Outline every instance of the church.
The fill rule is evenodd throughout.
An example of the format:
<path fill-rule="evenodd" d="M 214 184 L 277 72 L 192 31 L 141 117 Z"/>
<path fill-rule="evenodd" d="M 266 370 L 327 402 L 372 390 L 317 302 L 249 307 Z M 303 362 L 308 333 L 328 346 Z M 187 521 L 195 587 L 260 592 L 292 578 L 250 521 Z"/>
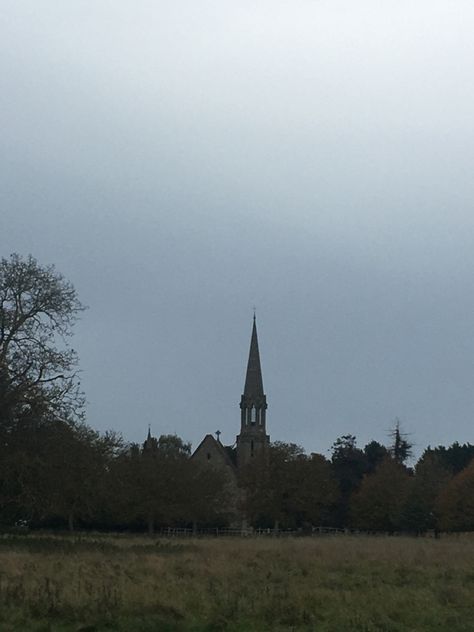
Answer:
<path fill-rule="evenodd" d="M 236 438 L 235 446 L 225 446 L 220 441 L 220 432 L 216 431 L 216 439 L 211 433 L 205 436 L 194 452 L 191 458 L 202 464 L 223 470 L 228 474 L 230 480 L 236 484 L 239 472 L 255 458 L 264 458 L 270 442 L 270 438 L 266 431 L 266 419 L 267 403 L 264 391 L 257 334 L 256 318 L 254 314 L 249 354 L 243 392 L 240 403 L 240 431 Z"/>

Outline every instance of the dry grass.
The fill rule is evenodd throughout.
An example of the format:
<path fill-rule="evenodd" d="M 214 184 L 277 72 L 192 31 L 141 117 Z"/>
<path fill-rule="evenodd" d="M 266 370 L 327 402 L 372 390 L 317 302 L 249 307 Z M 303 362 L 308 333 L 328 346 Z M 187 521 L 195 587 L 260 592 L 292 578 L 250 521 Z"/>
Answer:
<path fill-rule="evenodd" d="M 86 537 L 73 539 L 27 536 L 0 540 L 0 630 L 196 630 L 262 631 L 266 630 L 371 631 L 474 630 L 474 538 L 453 537 L 436 540 L 405 538 L 378 538 L 339 536 L 333 538 L 156 540 L 140 537 Z"/>

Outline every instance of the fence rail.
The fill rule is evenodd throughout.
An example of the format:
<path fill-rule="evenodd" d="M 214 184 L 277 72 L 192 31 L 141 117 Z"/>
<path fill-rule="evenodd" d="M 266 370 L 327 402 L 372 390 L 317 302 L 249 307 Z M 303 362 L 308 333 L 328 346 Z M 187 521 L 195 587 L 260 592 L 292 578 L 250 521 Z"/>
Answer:
<path fill-rule="evenodd" d="M 397 536 L 420 535 L 426 537 L 437 537 L 437 534 L 432 530 L 419 534 L 407 532 L 366 531 L 357 529 L 326 527 L 319 526 L 308 529 L 289 530 L 275 529 L 227 528 L 200 528 L 196 529 L 188 528 L 163 528 L 155 532 L 155 536 L 170 537 L 265 537 L 308 537 L 331 536 L 345 535 L 376 536 Z"/>

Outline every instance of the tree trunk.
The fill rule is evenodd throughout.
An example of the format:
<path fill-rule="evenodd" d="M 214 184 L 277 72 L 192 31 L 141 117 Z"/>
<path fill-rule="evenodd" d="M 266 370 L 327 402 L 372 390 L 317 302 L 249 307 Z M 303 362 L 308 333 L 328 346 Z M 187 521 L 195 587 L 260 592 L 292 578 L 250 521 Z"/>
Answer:
<path fill-rule="evenodd" d="M 149 516 L 148 519 L 148 535 L 152 536 L 154 533 L 154 520 L 153 516 Z"/>
<path fill-rule="evenodd" d="M 68 515 L 68 527 L 70 532 L 72 533 L 74 530 L 74 515 L 72 510 L 71 510 Z"/>
<path fill-rule="evenodd" d="M 198 521 L 194 520 L 192 526 L 192 530 L 193 536 L 196 536 L 197 532 L 197 522 Z"/>
<path fill-rule="evenodd" d="M 279 521 L 277 518 L 274 523 L 274 535 L 278 535 L 279 525 Z"/>

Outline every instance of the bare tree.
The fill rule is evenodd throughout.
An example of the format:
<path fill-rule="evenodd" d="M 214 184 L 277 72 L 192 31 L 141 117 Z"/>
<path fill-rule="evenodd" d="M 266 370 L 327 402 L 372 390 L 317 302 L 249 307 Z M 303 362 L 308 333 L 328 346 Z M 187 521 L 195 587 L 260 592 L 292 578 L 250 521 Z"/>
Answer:
<path fill-rule="evenodd" d="M 68 345 L 73 325 L 84 308 L 78 299 L 74 286 L 55 270 L 54 266 L 41 266 L 31 255 L 25 258 L 13 253 L 8 259 L 0 259 L 0 421 L 3 426 L 34 410 L 43 414 L 52 414 L 61 419 L 78 417 L 84 403 L 77 376 L 77 353 Z"/>

